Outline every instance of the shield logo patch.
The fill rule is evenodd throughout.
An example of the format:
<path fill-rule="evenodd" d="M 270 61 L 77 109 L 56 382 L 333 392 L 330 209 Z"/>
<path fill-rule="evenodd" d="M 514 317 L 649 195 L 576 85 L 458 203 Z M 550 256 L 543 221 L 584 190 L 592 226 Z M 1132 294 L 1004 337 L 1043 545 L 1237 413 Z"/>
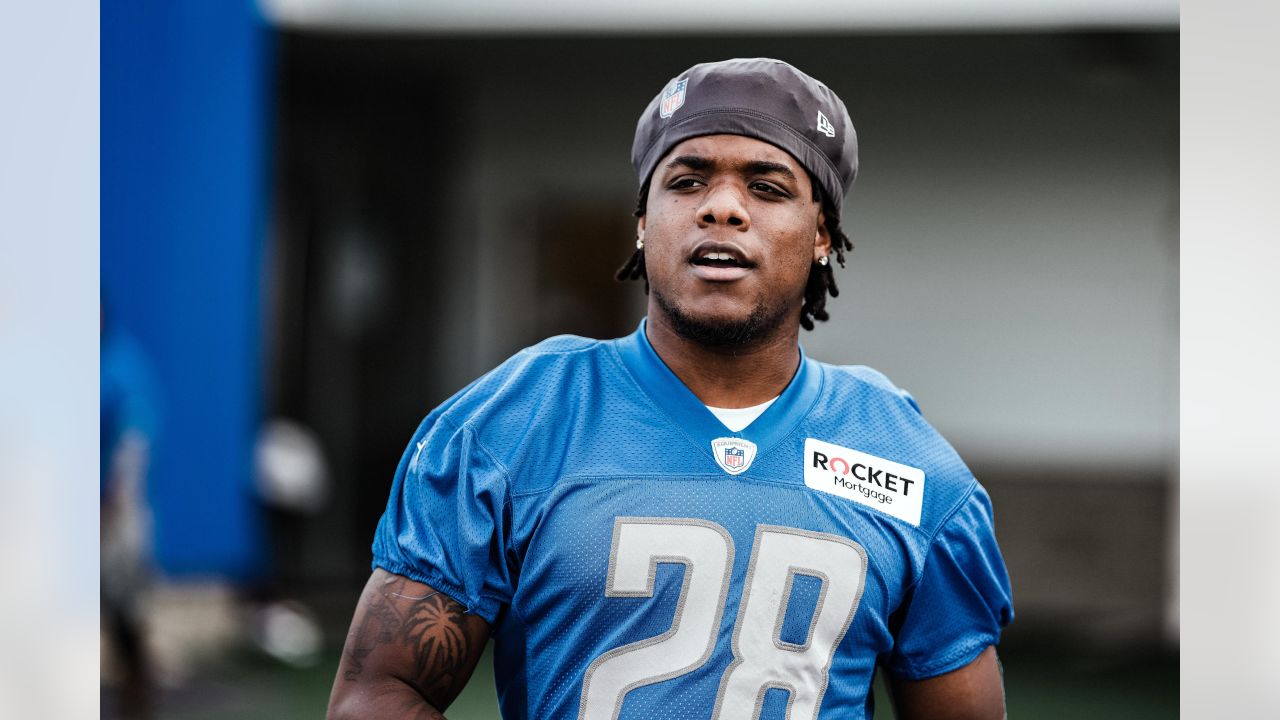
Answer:
<path fill-rule="evenodd" d="M 747 470 L 751 465 L 756 455 L 757 448 L 753 442 L 740 438 L 727 437 L 715 439 L 711 442 L 713 456 L 719 466 L 726 472 L 733 475 L 739 474 Z"/>
<path fill-rule="evenodd" d="M 744 451 L 740 448 L 724 448 L 725 458 L 725 465 L 731 468 L 741 467 L 744 463 Z"/>
<path fill-rule="evenodd" d="M 684 104 L 686 96 L 687 79 L 680 79 L 666 88 L 663 92 L 660 102 L 660 116 L 663 118 L 670 118 L 674 112 Z"/>

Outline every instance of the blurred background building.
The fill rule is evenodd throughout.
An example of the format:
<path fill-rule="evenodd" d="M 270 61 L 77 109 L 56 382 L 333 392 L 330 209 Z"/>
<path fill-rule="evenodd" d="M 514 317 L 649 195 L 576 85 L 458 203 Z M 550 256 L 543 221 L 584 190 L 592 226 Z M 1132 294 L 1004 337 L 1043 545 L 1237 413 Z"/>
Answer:
<path fill-rule="evenodd" d="M 801 338 L 809 354 L 830 362 L 873 365 L 911 391 L 991 492 L 1019 615 L 1003 642 L 1011 714 L 1035 717 L 1163 717 L 1177 714 L 1178 11 L 1176 2 L 821 2 L 784 7 L 724 2 L 614 6 L 563 0 L 532 4 L 498 0 L 461 4 L 324 0 L 185 2 L 102 5 L 102 282 L 104 303 L 150 356 L 164 407 L 148 480 L 158 578 L 149 607 L 161 717 L 313 717 L 323 708 L 350 612 L 368 571 L 370 541 L 403 447 L 426 411 L 518 349 L 558 332 L 607 337 L 629 333 L 645 309 L 641 287 L 611 280 L 632 246 L 636 181 L 627 159 L 636 118 L 669 77 L 697 62 L 739 56 L 777 56 L 824 81 L 846 101 L 860 136 L 861 170 L 842 223 L 856 244 L 829 322 Z M 491 684 L 482 668 L 455 716 L 486 717 Z M 104 664 L 104 712 L 113 712 L 111 660 Z"/>

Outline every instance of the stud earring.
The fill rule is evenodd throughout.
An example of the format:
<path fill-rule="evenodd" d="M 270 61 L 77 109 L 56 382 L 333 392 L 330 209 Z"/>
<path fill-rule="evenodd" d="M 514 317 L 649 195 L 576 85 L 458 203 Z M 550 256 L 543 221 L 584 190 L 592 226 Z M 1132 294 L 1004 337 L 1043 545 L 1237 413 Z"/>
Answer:
<path fill-rule="evenodd" d="M 819 265 L 823 266 L 827 266 L 829 262 L 828 257 L 829 256 L 823 255 L 817 261 Z"/>
<path fill-rule="evenodd" d="M 644 240 L 643 231 L 637 234 L 636 242 L 636 246 L 637 250 L 642 250 L 644 247 Z"/>

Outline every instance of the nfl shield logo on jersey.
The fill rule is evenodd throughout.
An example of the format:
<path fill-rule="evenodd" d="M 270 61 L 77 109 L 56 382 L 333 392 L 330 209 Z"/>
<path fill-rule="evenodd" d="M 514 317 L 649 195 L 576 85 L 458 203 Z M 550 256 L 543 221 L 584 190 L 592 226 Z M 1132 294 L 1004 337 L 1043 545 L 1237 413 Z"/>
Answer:
<path fill-rule="evenodd" d="M 660 116 L 663 118 L 669 118 L 678 109 L 684 104 L 686 95 L 687 79 L 681 79 L 666 88 L 663 92 L 660 104 Z"/>
<path fill-rule="evenodd" d="M 744 451 L 740 448 L 736 448 L 728 447 L 724 449 L 725 457 L 725 465 L 731 468 L 741 467 L 744 463 Z"/>
<path fill-rule="evenodd" d="M 756 445 L 750 441 L 740 438 L 725 437 L 712 440 L 712 447 L 713 456 L 720 467 L 729 474 L 736 475 L 745 471 L 751 466 L 756 454 Z"/>

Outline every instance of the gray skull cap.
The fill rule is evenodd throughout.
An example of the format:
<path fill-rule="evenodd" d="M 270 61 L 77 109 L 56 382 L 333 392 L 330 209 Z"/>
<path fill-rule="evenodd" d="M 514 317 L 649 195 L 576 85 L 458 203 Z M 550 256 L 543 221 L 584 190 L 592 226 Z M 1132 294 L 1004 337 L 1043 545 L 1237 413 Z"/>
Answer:
<path fill-rule="evenodd" d="M 630 157 L 642 187 L 648 182 L 658 162 L 676 145 L 692 137 L 716 134 L 742 135 L 765 141 L 789 153 L 815 178 L 838 217 L 844 198 L 854 183 L 858 166 L 856 133 L 843 101 L 825 85 L 784 61 L 766 58 L 736 59 L 698 64 L 672 78 L 647 107 L 638 122 Z"/>

